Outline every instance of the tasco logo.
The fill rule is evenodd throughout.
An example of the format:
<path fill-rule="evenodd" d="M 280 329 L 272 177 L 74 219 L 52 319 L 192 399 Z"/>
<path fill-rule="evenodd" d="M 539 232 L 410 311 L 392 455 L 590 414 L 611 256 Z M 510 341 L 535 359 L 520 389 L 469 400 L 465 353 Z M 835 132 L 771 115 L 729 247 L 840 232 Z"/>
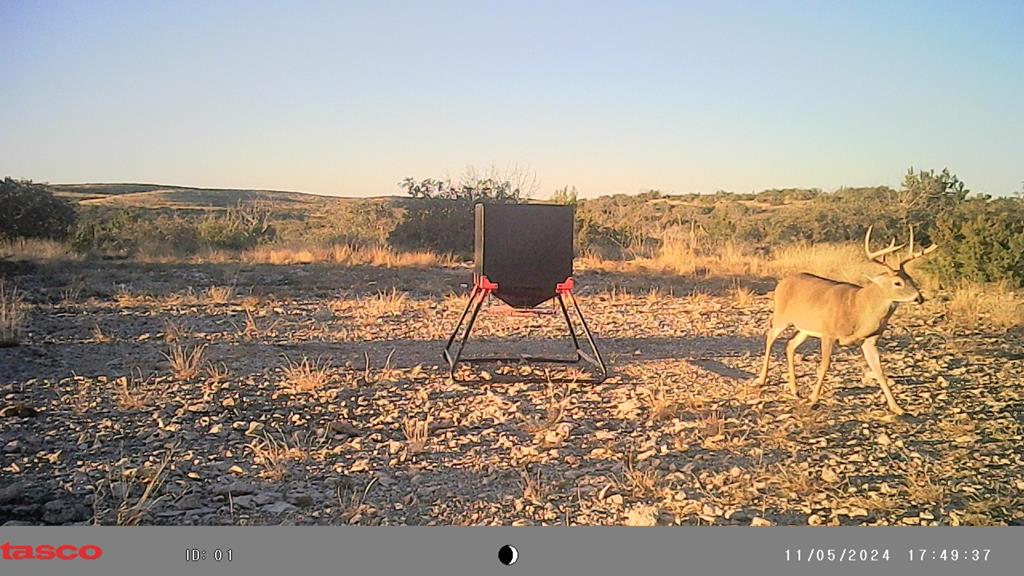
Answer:
<path fill-rule="evenodd" d="M 0 548 L 3 560 L 95 560 L 99 559 L 103 554 L 103 550 L 98 546 L 89 544 L 81 547 L 70 545 L 63 545 L 55 546 L 46 544 L 37 546 L 15 545 L 6 541 Z"/>

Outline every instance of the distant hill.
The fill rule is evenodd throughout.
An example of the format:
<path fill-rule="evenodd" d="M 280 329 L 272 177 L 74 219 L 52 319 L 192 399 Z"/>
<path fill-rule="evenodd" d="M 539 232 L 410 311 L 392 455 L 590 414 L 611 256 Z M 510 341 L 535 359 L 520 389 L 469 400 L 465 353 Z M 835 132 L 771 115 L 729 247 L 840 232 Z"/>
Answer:
<path fill-rule="evenodd" d="M 337 197 L 296 192 L 265 190 L 202 188 L 167 185 L 128 183 L 87 183 L 83 184 L 53 184 L 49 186 L 56 195 L 72 200 L 84 206 L 91 206 L 183 210 L 219 210 L 234 206 L 239 202 L 266 201 L 283 210 L 310 210 L 336 204 L 371 199 L 367 198 Z"/>

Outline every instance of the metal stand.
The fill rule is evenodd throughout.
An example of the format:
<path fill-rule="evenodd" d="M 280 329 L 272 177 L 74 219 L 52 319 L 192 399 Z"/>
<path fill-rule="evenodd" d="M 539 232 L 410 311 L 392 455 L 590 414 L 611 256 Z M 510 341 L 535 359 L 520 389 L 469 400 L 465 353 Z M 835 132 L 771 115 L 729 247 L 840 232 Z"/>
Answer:
<path fill-rule="evenodd" d="M 456 380 L 456 367 L 459 362 L 474 363 L 512 361 L 528 361 L 546 363 L 573 364 L 585 361 L 597 368 L 599 374 L 596 383 L 603 382 L 608 376 L 608 371 L 579 305 L 572 292 L 574 283 L 572 278 L 568 278 L 565 282 L 557 284 L 556 291 L 557 299 L 575 348 L 575 358 L 553 358 L 522 355 L 515 357 L 486 357 L 462 358 L 462 352 L 474 325 L 479 312 L 488 296 L 498 289 L 498 285 L 489 281 L 485 276 L 481 276 L 475 281 L 470 297 L 455 329 L 448 340 L 443 355 L 449 366 L 451 379 Z M 577 332 L 572 323 L 565 300 L 567 298 L 575 310 L 592 353 L 586 352 L 581 348 Z M 458 337 L 458 344 L 453 356 L 452 347 Z M 469 320 L 464 329 L 462 328 L 468 314 Z"/>

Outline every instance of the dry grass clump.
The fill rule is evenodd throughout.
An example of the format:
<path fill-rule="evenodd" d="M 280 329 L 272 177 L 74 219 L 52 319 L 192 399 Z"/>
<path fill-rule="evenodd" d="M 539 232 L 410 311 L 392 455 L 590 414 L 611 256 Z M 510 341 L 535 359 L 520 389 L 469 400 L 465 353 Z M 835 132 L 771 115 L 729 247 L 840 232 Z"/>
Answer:
<path fill-rule="evenodd" d="M 207 301 L 212 304 L 226 304 L 235 296 L 235 288 L 231 286 L 211 286 L 207 288 L 206 293 Z"/>
<path fill-rule="evenodd" d="M 676 416 L 679 412 L 681 407 L 678 398 L 673 394 L 668 391 L 664 381 L 660 380 L 657 384 L 653 384 L 639 390 L 639 397 L 648 410 L 648 414 L 651 422 L 655 422 L 670 419 Z"/>
<path fill-rule="evenodd" d="M 859 284 L 863 282 L 863 274 L 876 274 L 883 268 L 865 259 L 863 248 L 853 243 L 846 244 L 796 244 L 782 247 L 774 251 L 767 267 L 773 275 L 780 276 L 797 272 L 806 272 L 838 280 Z"/>
<path fill-rule="evenodd" d="M 982 325 L 989 325 L 1002 329 L 1008 329 L 1024 325 L 1024 297 L 1013 290 L 1006 281 L 993 283 L 962 282 L 954 288 L 948 307 L 948 321 L 955 326 L 966 328 L 977 328 Z"/>
<path fill-rule="evenodd" d="M 304 356 L 300 362 L 287 361 L 287 365 L 282 370 L 285 386 L 293 390 L 309 391 L 319 389 L 330 380 L 330 364 L 320 358 L 312 360 Z"/>
<path fill-rule="evenodd" d="M 150 396 L 143 389 L 146 382 L 139 369 L 137 377 L 134 371 L 128 376 L 122 376 L 114 380 L 112 384 L 115 402 L 119 409 L 126 411 L 142 410 L 149 405 Z"/>
<path fill-rule="evenodd" d="M 58 241 L 47 239 L 19 238 L 0 242 L 0 260 L 33 261 L 79 260 L 83 257 Z"/>
<path fill-rule="evenodd" d="M 429 416 L 424 420 L 414 417 L 404 419 L 403 424 L 403 431 L 406 441 L 405 445 L 408 453 L 413 454 L 423 451 L 429 438 L 430 426 L 432 420 Z"/>
<path fill-rule="evenodd" d="M 190 346 L 182 344 L 179 340 L 170 344 L 168 353 L 163 354 L 168 361 L 171 371 L 175 378 L 181 381 L 188 381 L 193 379 L 199 374 L 204 362 L 204 356 L 207 345 L 201 344 Z"/>
<path fill-rule="evenodd" d="M 948 495 L 945 487 L 937 481 L 936 474 L 927 466 L 923 464 L 918 464 L 911 467 L 907 472 L 904 478 L 904 483 L 907 495 L 913 503 L 924 505 L 945 505 L 948 500 Z"/>
<path fill-rule="evenodd" d="M 248 447 L 253 451 L 255 463 L 264 467 L 261 476 L 276 482 L 281 482 L 289 476 L 289 462 L 296 461 L 305 461 L 310 458 L 309 447 L 301 441 L 298 433 L 294 433 L 290 441 L 286 438 L 278 440 L 264 431 L 263 437 L 255 440 Z"/>
<path fill-rule="evenodd" d="M 93 506 L 94 510 L 93 524 L 102 524 L 108 521 L 120 526 L 136 526 L 146 521 L 150 512 L 166 495 L 158 494 L 165 481 L 178 444 L 176 444 L 156 463 L 150 462 L 139 468 L 126 469 L 122 467 L 116 476 L 109 476 L 98 484 Z M 136 494 L 135 487 L 138 483 L 142 488 L 141 493 Z"/>
<path fill-rule="evenodd" d="M 622 485 L 631 492 L 634 497 L 639 498 L 644 498 L 656 496 L 659 491 L 659 483 L 661 480 L 661 474 L 655 468 L 637 466 L 631 456 L 623 465 Z"/>
<path fill-rule="evenodd" d="M 13 346 L 18 343 L 21 331 L 27 317 L 27 308 L 21 295 L 15 286 L 7 284 L 4 280 L 0 278 L 0 347 Z"/>
<path fill-rule="evenodd" d="M 449 254 L 438 254 L 426 251 L 398 252 L 384 246 L 361 247 L 344 244 L 336 244 L 327 246 L 263 246 L 249 250 L 241 254 L 241 259 L 247 263 L 280 265 L 326 263 L 339 264 L 349 266 L 365 266 L 395 268 L 420 268 L 449 267 L 455 264 L 455 258 Z"/>
<path fill-rule="evenodd" d="M 395 287 L 390 290 L 380 291 L 372 297 L 358 300 L 359 310 L 363 315 L 379 318 L 386 316 L 395 316 L 400 315 L 406 311 L 409 305 L 409 300 L 405 292 L 399 292 Z"/>
<path fill-rule="evenodd" d="M 755 300 L 756 294 L 754 291 L 749 288 L 742 286 L 738 283 L 734 283 L 730 291 L 731 296 L 736 305 L 741 308 L 747 308 L 751 306 Z"/>

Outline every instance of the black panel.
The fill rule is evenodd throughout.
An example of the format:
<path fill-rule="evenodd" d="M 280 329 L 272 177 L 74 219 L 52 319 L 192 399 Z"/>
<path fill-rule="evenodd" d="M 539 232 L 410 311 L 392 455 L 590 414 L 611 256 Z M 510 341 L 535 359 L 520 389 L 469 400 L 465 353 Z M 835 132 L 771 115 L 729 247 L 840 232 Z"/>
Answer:
<path fill-rule="evenodd" d="M 530 204 L 476 204 L 475 225 L 475 263 L 477 275 L 483 275 L 500 286 L 494 295 L 514 308 L 532 308 L 556 296 L 556 285 L 572 276 L 573 256 L 574 206 Z"/>

